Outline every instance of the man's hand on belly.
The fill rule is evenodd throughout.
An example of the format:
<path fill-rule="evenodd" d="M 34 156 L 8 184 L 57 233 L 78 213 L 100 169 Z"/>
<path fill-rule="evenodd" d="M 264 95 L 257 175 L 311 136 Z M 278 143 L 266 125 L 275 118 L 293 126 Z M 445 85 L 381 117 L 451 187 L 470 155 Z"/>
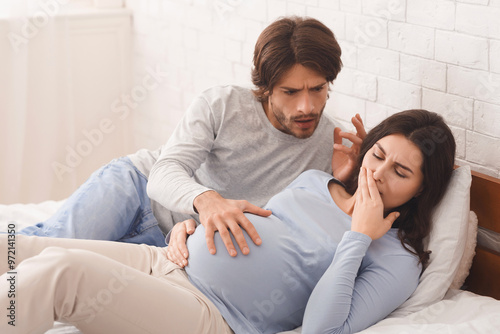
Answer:
<path fill-rule="evenodd" d="M 232 233 L 242 253 L 246 256 L 249 252 L 249 248 L 242 231 L 242 227 L 256 245 L 260 245 L 262 242 L 258 233 L 253 225 L 243 213 L 251 213 L 262 216 L 270 216 L 272 211 L 263 209 L 250 203 L 245 200 L 231 200 L 223 198 L 221 195 L 214 191 L 207 191 L 196 197 L 194 201 L 194 205 L 199 214 L 201 224 L 205 227 L 206 233 L 205 235 L 208 249 L 211 254 L 216 254 L 216 249 L 214 239 L 215 232 L 218 231 L 223 241 L 230 256 L 236 257 L 237 253 L 231 238 Z"/>

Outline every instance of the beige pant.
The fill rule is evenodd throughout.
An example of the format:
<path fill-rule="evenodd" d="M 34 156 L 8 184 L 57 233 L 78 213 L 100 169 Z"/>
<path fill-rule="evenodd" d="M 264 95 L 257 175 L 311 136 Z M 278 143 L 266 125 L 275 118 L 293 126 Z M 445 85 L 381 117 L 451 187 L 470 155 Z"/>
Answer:
<path fill-rule="evenodd" d="M 0 235 L 0 269 L 3 274 L 0 278 L 0 333 L 43 333 L 52 327 L 54 320 L 72 324 L 85 333 L 171 333 L 175 334 L 232 333 L 216 307 L 190 283 L 184 270 L 166 259 L 166 249 L 157 247 L 102 241 L 31 237 L 16 235 L 15 244 L 10 244 L 11 264 L 15 263 L 16 269 L 10 270 L 7 235 Z M 12 320 L 16 327 L 9 324 Z"/>

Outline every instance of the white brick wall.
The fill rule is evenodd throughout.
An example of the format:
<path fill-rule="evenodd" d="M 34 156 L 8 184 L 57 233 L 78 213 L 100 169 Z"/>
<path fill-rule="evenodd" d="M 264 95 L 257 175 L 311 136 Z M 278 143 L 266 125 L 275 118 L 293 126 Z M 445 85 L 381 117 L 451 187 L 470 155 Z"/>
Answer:
<path fill-rule="evenodd" d="M 434 55 L 434 43 L 435 29 L 406 23 L 394 22 L 389 22 L 389 49 L 398 51 L 404 54 L 409 54 L 419 56 L 430 59 L 432 59 Z"/>
<path fill-rule="evenodd" d="M 360 113 L 370 128 L 389 115 L 406 108 L 425 108 L 442 114 L 450 125 L 457 139 L 457 164 L 470 164 L 474 169 L 500 178 L 500 0 L 232 0 L 126 0 L 127 6 L 134 11 L 135 55 L 135 78 L 139 83 L 146 73 L 146 67 L 162 64 L 170 76 L 137 107 L 135 137 L 137 148 L 158 146 L 166 140 L 194 96 L 212 85 L 234 83 L 251 86 L 250 73 L 254 43 L 261 30 L 280 15 L 308 15 L 321 20 L 333 30 L 342 48 L 344 67 L 333 87 L 326 111 L 347 125 L 353 113 Z"/>
<path fill-rule="evenodd" d="M 473 37 L 460 33 L 444 31 L 436 31 L 435 42 L 435 59 L 442 62 L 453 64 L 465 67 L 487 70 L 488 68 L 488 40 L 484 38 Z"/>
<path fill-rule="evenodd" d="M 446 64 L 439 62 L 418 57 L 402 54 L 400 54 L 400 81 L 410 83 L 428 88 L 435 89 L 441 91 L 445 91 L 446 87 L 446 75 L 447 69 Z"/>

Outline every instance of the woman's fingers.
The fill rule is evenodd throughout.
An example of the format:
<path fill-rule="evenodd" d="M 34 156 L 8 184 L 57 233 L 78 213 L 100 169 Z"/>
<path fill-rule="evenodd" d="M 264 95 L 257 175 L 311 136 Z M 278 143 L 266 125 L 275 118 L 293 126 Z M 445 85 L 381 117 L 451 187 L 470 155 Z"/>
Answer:
<path fill-rule="evenodd" d="M 373 176 L 373 170 L 372 172 L 369 168 L 367 171 L 367 175 L 366 180 L 367 178 L 367 184 L 369 195 L 372 200 L 379 200 L 380 198 L 380 194 L 377 186 Z"/>
<path fill-rule="evenodd" d="M 187 260 L 189 253 L 186 244 L 188 234 L 193 234 L 196 224 L 194 220 L 190 219 L 176 224 L 170 233 L 170 240 L 169 244 L 167 248 L 167 258 L 182 267 L 187 266 Z"/>
<path fill-rule="evenodd" d="M 187 219 L 189 220 L 185 220 L 184 222 L 186 230 L 186 233 L 191 235 L 192 234 L 195 232 L 196 226 L 196 221 L 193 219 Z"/>
<path fill-rule="evenodd" d="M 366 132 L 361 116 L 358 114 L 356 114 L 351 120 L 352 124 L 355 126 L 357 133 L 358 136 L 362 139 L 364 139 L 366 136 Z"/>
<path fill-rule="evenodd" d="M 339 136 L 342 138 L 348 139 L 350 141 L 355 145 L 361 145 L 362 141 L 362 139 L 359 135 L 349 132 L 340 131 L 338 135 Z"/>
<path fill-rule="evenodd" d="M 395 221 L 400 215 L 400 213 L 398 212 L 392 212 L 388 215 L 387 215 L 385 219 L 390 226 L 392 227 L 392 225 Z"/>
<path fill-rule="evenodd" d="M 361 200 L 364 201 L 369 199 L 370 197 L 367 182 L 367 174 L 366 169 L 365 167 L 361 167 L 360 172 L 360 174 L 358 178 L 358 182 L 359 192 L 361 195 Z"/>
<path fill-rule="evenodd" d="M 341 128 L 337 127 L 335 127 L 334 130 L 334 144 L 337 144 L 342 145 L 342 136 L 339 134 L 342 132 Z"/>

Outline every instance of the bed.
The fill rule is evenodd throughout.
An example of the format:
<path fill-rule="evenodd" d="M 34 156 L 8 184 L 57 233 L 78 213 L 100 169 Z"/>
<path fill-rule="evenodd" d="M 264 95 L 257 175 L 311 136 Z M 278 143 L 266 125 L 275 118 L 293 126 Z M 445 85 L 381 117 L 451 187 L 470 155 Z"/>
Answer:
<path fill-rule="evenodd" d="M 451 183 L 444 198 L 433 214 L 434 227 L 427 241 L 428 248 L 432 250 L 430 264 L 421 276 L 419 286 L 413 295 L 402 305 L 385 319 L 360 333 L 366 334 L 385 333 L 500 333 L 500 206 L 500 180 L 475 172 L 471 172 L 468 165 L 454 169 Z M 0 205 L 0 231 L 6 231 L 9 224 L 14 224 L 17 230 L 47 218 L 61 205 L 62 201 L 47 201 L 37 204 L 22 204 Z M 76 328 L 56 322 L 48 333 L 80 333 Z M 280 334 L 301 333 L 301 327 Z"/>

